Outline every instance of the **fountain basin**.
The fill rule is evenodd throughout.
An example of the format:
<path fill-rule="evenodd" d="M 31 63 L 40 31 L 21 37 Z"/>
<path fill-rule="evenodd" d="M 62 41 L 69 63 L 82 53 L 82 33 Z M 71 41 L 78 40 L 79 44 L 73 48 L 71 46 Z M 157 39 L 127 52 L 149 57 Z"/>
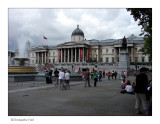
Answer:
<path fill-rule="evenodd" d="M 36 68 L 32 66 L 9 66 L 8 69 L 8 74 L 36 74 L 39 72 L 36 72 Z"/>

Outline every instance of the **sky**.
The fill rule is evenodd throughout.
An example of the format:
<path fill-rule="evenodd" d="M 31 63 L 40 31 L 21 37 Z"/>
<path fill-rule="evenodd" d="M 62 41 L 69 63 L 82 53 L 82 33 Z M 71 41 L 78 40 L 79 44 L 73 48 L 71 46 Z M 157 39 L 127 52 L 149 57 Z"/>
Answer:
<path fill-rule="evenodd" d="M 90 9 L 77 9 L 79 8 L 71 9 L 58 9 L 54 8 L 46 9 L 48 8 L 36 9 L 20 9 L 12 8 L 14 9 L 9 8 L 8 11 L 8 46 L 9 50 L 14 50 L 21 47 L 25 42 L 29 40 L 32 47 L 43 45 L 47 45 L 54 46 L 62 43 L 71 41 L 71 35 L 73 31 L 77 28 L 77 24 L 84 33 L 86 41 L 87 40 L 95 39 L 99 40 L 112 39 L 120 39 L 125 36 L 127 37 L 134 33 L 138 37 L 141 32 L 141 28 L 138 24 L 138 22 L 134 21 L 133 16 L 124 8 L 119 8 L 115 9 L 110 8 Z M 43 39 L 43 36 L 47 37 L 47 40 Z"/>

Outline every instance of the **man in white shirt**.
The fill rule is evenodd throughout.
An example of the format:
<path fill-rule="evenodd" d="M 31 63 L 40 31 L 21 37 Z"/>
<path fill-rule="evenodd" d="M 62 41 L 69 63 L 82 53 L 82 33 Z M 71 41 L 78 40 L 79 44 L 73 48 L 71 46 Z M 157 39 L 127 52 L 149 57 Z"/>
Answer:
<path fill-rule="evenodd" d="M 59 89 L 61 90 L 63 87 L 64 75 L 63 69 L 62 68 L 59 74 Z"/>

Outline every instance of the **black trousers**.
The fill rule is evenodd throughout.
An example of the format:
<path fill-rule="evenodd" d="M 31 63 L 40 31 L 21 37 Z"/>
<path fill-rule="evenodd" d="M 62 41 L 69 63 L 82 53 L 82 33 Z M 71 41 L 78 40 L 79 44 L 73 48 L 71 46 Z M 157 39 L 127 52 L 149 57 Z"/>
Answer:
<path fill-rule="evenodd" d="M 94 78 L 94 86 L 96 87 L 97 82 L 97 78 Z"/>

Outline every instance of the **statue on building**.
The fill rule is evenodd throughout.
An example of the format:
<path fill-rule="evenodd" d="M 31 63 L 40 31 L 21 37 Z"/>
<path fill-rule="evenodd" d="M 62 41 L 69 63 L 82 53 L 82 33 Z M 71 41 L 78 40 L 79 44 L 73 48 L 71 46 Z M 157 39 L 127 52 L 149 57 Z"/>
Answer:
<path fill-rule="evenodd" d="M 127 47 L 127 41 L 125 37 L 126 36 L 124 36 L 122 44 L 122 48 L 126 49 Z"/>

